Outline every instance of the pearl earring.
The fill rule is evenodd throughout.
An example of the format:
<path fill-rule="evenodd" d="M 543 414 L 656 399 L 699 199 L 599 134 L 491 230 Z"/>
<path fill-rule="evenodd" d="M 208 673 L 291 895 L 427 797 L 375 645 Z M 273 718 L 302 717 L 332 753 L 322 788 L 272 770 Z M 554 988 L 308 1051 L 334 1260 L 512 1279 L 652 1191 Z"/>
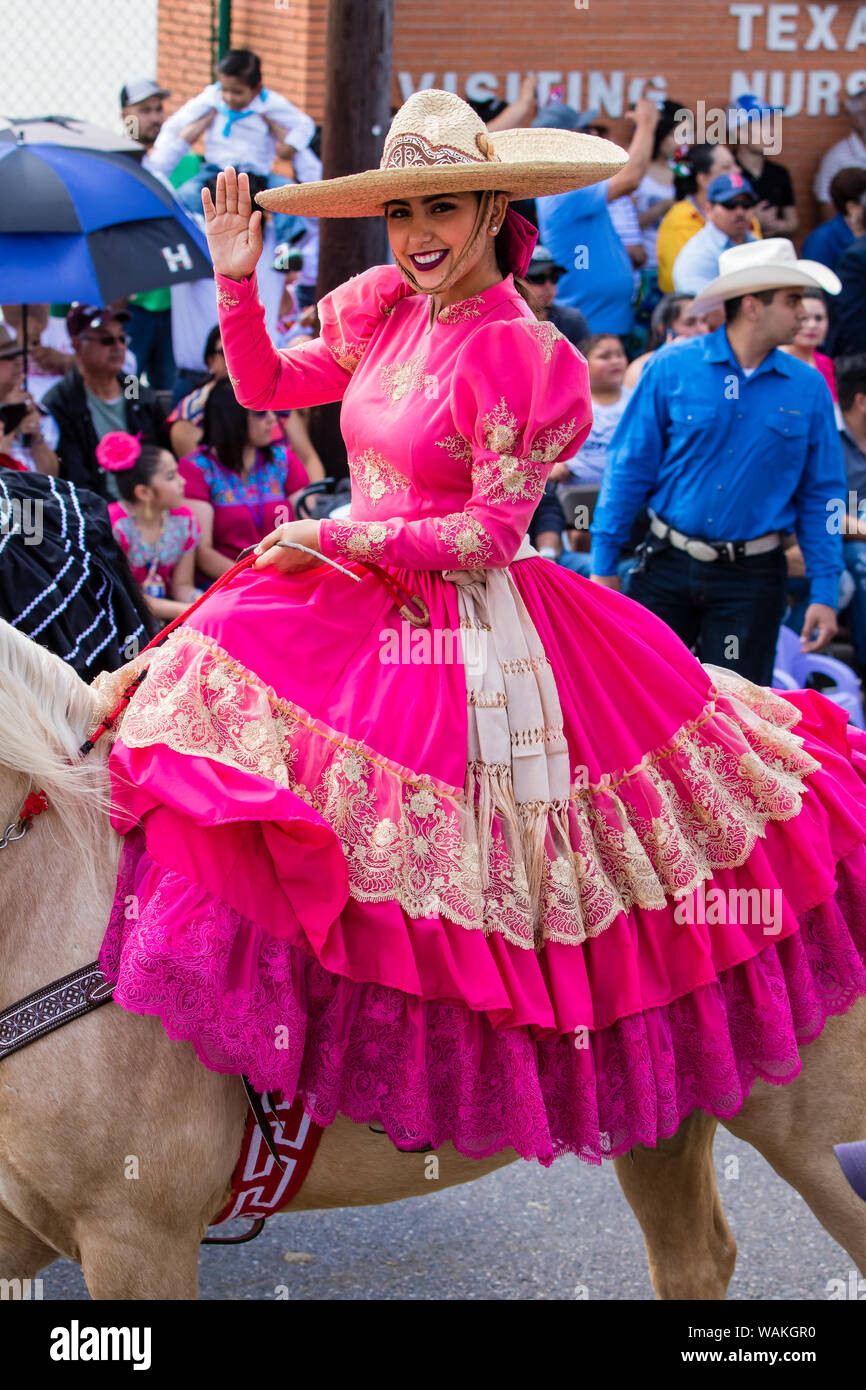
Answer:
<path fill-rule="evenodd" d="M 498 231 L 498 227 L 497 225 L 493 225 L 491 229 L 494 233 Z"/>

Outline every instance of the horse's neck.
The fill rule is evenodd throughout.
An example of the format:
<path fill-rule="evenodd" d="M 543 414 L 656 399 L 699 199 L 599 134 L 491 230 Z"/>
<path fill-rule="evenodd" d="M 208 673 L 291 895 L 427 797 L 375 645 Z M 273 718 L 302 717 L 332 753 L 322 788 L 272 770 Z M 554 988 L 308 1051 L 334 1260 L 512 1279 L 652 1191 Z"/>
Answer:
<path fill-rule="evenodd" d="M 94 872 L 81 872 L 81 858 L 69 843 L 58 807 L 54 807 L 33 819 L 26 834 L 0 851 L 0 1009 L 97 958 L 108 919 L 114 892 L 119 839 L 105 819 L 101 837 L 95 841 Z"/>

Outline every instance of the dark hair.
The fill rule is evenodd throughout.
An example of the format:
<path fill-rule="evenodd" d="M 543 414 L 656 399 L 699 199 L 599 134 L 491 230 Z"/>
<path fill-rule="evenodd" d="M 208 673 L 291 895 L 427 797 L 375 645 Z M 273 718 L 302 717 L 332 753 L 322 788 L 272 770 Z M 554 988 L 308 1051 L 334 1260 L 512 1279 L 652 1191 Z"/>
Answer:
<path fill-rule="evenodd" d="M 262 82 L 261 62 L 257 54 L 248 49 L 229 49 L 217 66 L 217 74 L 227 76 L 232 76 L 251 88 L 257 88 Z"/>
<path fill-rule="evenodd" d="M 857 394 L 866 393 L 866 353 L 859 353 L 835 358 L 834 365 L 839 406 L 843 412 L 849 410 L 854 403 L 854 399 Z"/>
<path fill-rule="evenodd" d="M 844 215 L 849 202 L 859 202 L 866 192 L 866 170 L 859 167 L 846 167 L 836 173 L 831 181 L 829 190 L 831 200 L 838 214 Z"/>
<path fill-rule="evenodd" d="M 466 97 L 467 103 L 485 124 L 492 120 L 506 109 L 507 102 L 493 95 L 483 99 L 473 99 Z"/>
<path fill-rule="evenodd" d="M 532 307 L 533 303 L 531 287 L 526 281 L 513 272 L 512 268 L 508 261 L 498 235 L 494 239 L 494 247 L 497 267 L 504 278 L 512 273 L 514 286 L 524 300 Z"/>
<path fill-rule="evenodd" d="M 213 356 L 216 343 L 221 340 L 221 330 L 218 323 L 209 332 L 205 342 L 203 353 L 206 369 L 192 384 L 191 392 L 198 390 L 205 385 L 215 380 L 213 373 L 207 366 L 208 359 Z"/>
<path fill-rule="evenodd" d="M 532 290 L 528 283 L 514 272 L 505 254 L 504 247 L 501 237 L 497 234 L 494 238 L 494 249 L 497 268 L 504 277 L 513 274 L 513 282 L 516 290 L 529 306 L 533 308 Z M 479 203 L 482 196 L 480 192 L 475 193 Z"/>
<path fill-rule="evenodd" d="M 724 307 L 726 325 L 734 322 L 739 315 L 744 296 L 740 296 L 724 301 Z M 783 287 L 753 293 L 753 297 L 757 299 L 763 304 L 767 305 L 771 304 L 776 293 Z"/>
<path fill-rule="evenodd" d="M 144 443 L 133 467 L 115 471 L 114 475 L 120 497 L 125 501 L 131 503 L 136 503 L 135 488 L 139 485 L 149 486 L 159 466 L 162 455 L 168 451 L 153 443 Z"/>
<path fill-rule="evenodd" d="M 691 147 L 684 158 L 683 163 L 687 166 L 688 172 L 681 175 L 675 175 L 674 184 L 675 197 L 678 201 L 697 191 L 697 174 L 709 174 L 718 144 L 702 143 Z"/>
<path fill-rule="evenodd" d="M 267 188 L 268 184 L 268 176 L 254 173 L 244 170 L 238 172 L 246 172 L 249 180 L 249 188 L 251 199 L 254 201 L 257 194 Z M 215 199 L 218 174 L 214 174 L 203 186 L 210 192 L 212 198 Z"/>
<path fill-rule="evenodd" d="M 662 144 L 667 137 L 678 125 L 677 113 L 684 109 L 681 104 L 666 98 L 661 110 L 654 134 L 652 154 L 653 161 L 657 158 Z"/>
<path fill-rule="evenodd" d="M 810 299 L 820 300 L 826 308 L 828 304 L 827 296 L 822 288 L 814 287 L 804 287 L 802 296 L 803 300 Z"/>
<path fill-rule="evenodd" d="M 203 421 L 203 433 L 200 447 L 209 448 L 225 468 L 239 475 L 243 472 L 243 452 L 248 443 L 248 427 L 250 411 L 236 400 L 231 382 L 226 378 L 216 382 L 209 393 L 204 406 Z M 266 462 L 272 462 L 272 450 L 270 444 L 261 450 Z"/>
<path fill-rule="evenodd" d="M 673 326 L 680 314 L 682 305 L 693 301 L 695 297 L 694 293 L 672 292 L 662 296 L 652 312 L 646 343 L 646 351 L 654 351 L 665 343 L 667 333 Z"/>
<path fill-rule="evenodd" d="M 214 354 L 216 345 L 221 339 L 221 330 L 218 323 L 209 332 L 204 345 L 203 355 L 205 362 Z"/>
<path fill-rule="evenodd" d="M 597 332 L 582 340 L 579 344 L 579 351 L 587 358 L 594 349 L 598 346 L 601 341 L 610 339 L 615 341 L 623 348 L 622 340 L 619 335 L 609 332 Z"/>

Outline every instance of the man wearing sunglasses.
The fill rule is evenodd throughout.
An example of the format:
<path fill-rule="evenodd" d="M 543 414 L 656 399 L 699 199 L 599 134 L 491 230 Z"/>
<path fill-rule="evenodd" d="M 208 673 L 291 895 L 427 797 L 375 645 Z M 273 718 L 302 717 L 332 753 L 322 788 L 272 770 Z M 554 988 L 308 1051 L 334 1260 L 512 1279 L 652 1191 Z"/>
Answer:
<path fill-rule="evenodd" d="M 564 268 L 556 264 L 550 252 L 539 243 L 534 249 L 526 278 L 527 283 L 532 287 L 532 306 L 539 321 L 550 321 L 576 347 L 591 335 L 587 319 L 578 309 L 555 302 L 558 282 L 565 273 Z"/>
<path fill-rule="evenodd" d="M 60 433 L 57 450 L 60 461 L 59 476 L 94 490 L 109 501 L 117 498 L 115 476 L 99 466 L 94 452 L 102 436 L 117 429 L 141 435 L 142 441 L 170 447 L 165 424 L 165 414 L 154 391 L 141 385 L 137 378 L 124 377 L 123 369 L 127 348 L 128 312 L 94 305 L 74 304 L 67 315 L 67 326 L 76 362 L 60 382 L 45 395 L 43 403 L 58 424 Z"/>
<path fill-rule="evenodd" d="M 709 209 L 707 221 L 700 231 L 685 244 L 674 261 L 673 276 L 675 291 L 697 295 L 719 275 L 719 257 L 723 251 L 756 239 L 750 228 L 759 199 L 742 171 L 734 170 L 717 176 L 707 187 Z"/>

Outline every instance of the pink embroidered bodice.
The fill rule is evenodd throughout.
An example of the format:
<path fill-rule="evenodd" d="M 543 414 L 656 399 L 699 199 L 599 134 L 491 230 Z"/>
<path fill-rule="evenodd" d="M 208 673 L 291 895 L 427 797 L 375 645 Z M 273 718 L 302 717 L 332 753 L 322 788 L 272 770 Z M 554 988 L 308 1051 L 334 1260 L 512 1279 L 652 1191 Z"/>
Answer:
<path fill-rule="evenodd" d="M 278 353 L 267 336 L 254 276 L 240 283 L 217 275 L 221 333 L 229 374 L 239 401 L 252 409 L 285 409 L 342 400 L 341 426 L 347 447 L 352 483 L 351 519 L 321 522 L 321 551 L 332 558 L 362 558 L 409 569 L 494 568 L 509 565 L 521 544 L 554 462 L 577 453 L 591 426 L 591 405 L 585 360 L 550 322 L 539 323 L 508 277 L 481 294 L 443 309 L 429 329 L 429 298 L 412 292 L 395 266 L 376 267 L 350 280 L 319 302 L 321 336 Z"/>

